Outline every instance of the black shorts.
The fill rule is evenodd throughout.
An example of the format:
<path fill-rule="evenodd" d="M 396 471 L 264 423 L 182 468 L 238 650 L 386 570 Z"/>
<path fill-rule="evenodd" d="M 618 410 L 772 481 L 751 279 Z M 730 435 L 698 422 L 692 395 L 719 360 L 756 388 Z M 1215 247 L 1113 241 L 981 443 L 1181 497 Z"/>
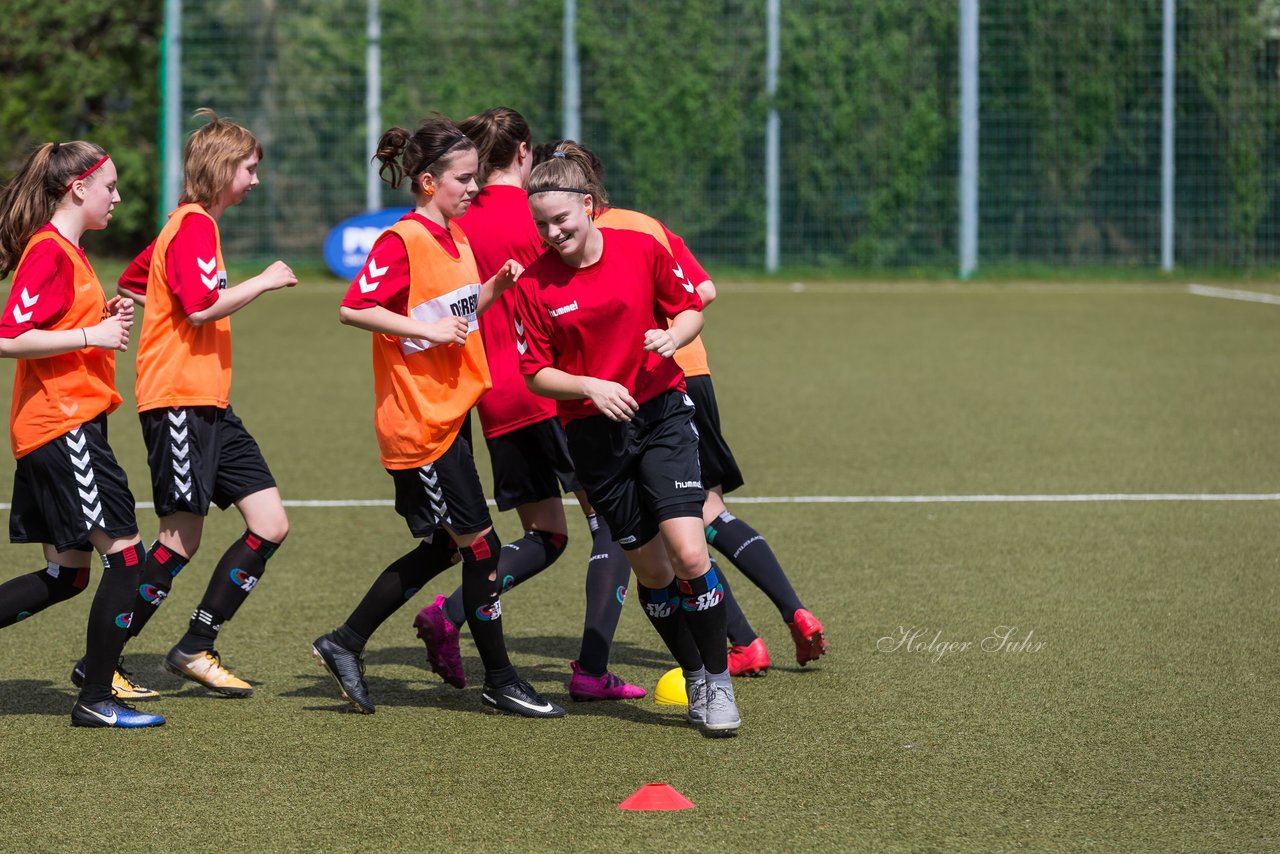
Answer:
<path fill-rule="evenodd" d="M 724 494 L 742 487 L 744 480 L 735 459 L 722 434 L 717 404 L 711 376 L 686 377 L 687 392 L 695 406 L 694 423 L 699 433 L 699 452 L 704 485 L 708 490 L 719 486 Z"/>
<path fill-rule="evenodd" d="M 615 422 L 602 415 L 573 420 L 566 425 L 568 444 L 579 477 L 592 504 L 608 523 L 616 541 L 625 549 L 638 548 L 658 534 L 658 523 L 675 517 L 701 517 L 705 494 L 701 480 L 697 432 L 693 425 L 694 405 L 688 396 L 678 391 L 669 391 L 642 404 L 631 422 Z"/>
<path fill-rule="evenodd" d="M 92 551 L 87 534 L 97 527 L 113 540 L 138 534 L 134 501 L 126 477 L 107 441 L 107 416 L 103 414 L 23 456 L 16 464 L 10 524 L 10 540 L 14 543 L 48 543 L 59 551 L 73 550 Z"/>
<path fill-rule="evenodd" d="M 229 405 L 225 410 L 215 406 L 192 406 L 147 410 L 139 414 L 152 478 L 153 498 L 157 515 L 163 518 L 179 511 L 206 516 L 211 502 L 224 510 L 242 498 L 276 485 L 258 445 Z"/>
<path fill-rule="evenodd" d="M 492 521 L 469 444 L 460 433 L 444 454 L 433 462 L 419 468 L 388 471 L 395 483 L 395 509 L 406 521 L 413 536 L 427 539 L 443 524 L 459 534 L 477 533 L 491 527 Z"/>
<path fill-rule="evenodd" d="M 486 440 L 492 463 L 495 502 L 499 511 L 507 511 L 523 505 L 561 496 L 562 492 L 570 493 L 581 489 L 570 456 L 564 430 L 558 418 L 551 418 Z"/>

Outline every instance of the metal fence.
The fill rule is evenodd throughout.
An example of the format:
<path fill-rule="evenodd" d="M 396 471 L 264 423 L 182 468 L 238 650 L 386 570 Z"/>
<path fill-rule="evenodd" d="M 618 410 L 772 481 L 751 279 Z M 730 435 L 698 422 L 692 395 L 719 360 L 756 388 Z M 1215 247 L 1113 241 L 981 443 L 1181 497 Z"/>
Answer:
<path fill-rule="evenodd" d="M 878 268 L 960 266 L 962 140 L 967 128 L 976 144 L 971 230 L 977 267 L 1016 264 L 1096 264 L 1158 267 L 1162 261 L 1162 215 L 1174 214 L 1164 245 L 1178 265 L 1238 267 L 1279 263 L 1280 2 L 1276 0 L 1201 0 L 1176 4 L 1159 0 L 867 0 L 690 0 L 478 0 L 465 4 L 420 0 L 380 0 L 375 82 L 380 130 L 438 111 L 457 119 L 498 103 L 524 112 L 539 140 L 560 137 L 568 126 L 603 157 L 614 202 L 658 215 L 711 263 L 763 268 L 772 230 L 782 265 Z M 172 31 L 169 113 L 180 136 L 197 106 L 210 106 L 251 126 L 267 146 L 263 190 L 223 220 L 224 237 L 234 255 L 314 256 L 331 225 L 366 208 L 369 0 L 228 0 L 206 3 L 168 1 L 182 21 Z M 969 2 L 976 13 L 976 125 L 962 123 L 961 10 Z M 1163 109 L 1165 21 L 1173 22 L 1172 114 Z M 766 91 L 772 5 L 777 14 L 776 96 Z M 772 110 L 779 128 L 776 151 L 765 143 Z M 408 199 L 386 188 L 381 204 L 406 204 Z M 1170 120 L 1172 147 L 1161 147 L 1165 119 Z M 1161 170 L 1164 152 L 1172 152 L 1172 173 Z M 1161 194 L 1165 174 L 1172 175 L 1172 194 Z"/>

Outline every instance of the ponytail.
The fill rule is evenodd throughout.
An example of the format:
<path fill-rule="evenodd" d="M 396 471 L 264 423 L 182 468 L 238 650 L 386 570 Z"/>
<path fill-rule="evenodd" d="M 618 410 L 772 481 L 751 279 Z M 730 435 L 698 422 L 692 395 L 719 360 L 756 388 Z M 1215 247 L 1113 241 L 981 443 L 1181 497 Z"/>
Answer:
<path fill-rule="evenodd" d="M 464 120 L 458 124 L 459 129 L 471 139 L 477 148 L 479 165 L 477 178 L 482 185 L 491 173 L 511 166 L 516 158 L 521 143 L 531 144 L 532 136 L 528 123 L 520 113 L 508 107 L 494 107 Z"/>
<path fill-rule="evenodd" d="M 30 238 L 51 219 L 72 183 L 81 178 L 89 179 L 91 171 L 106 158 L 106 152 L 98 145 L 82 140 L 65 143 L 44 143 L 32 152 L 10 183 L 0 190 L 0 278 L 6 277 L 17 265 Z"/>
<path fill-rule="evenodd" d="M 419 190 L 416 179 L 425 172 L 439 178 L 456 152 L 475 149 L 475 143 L 447 118 L 437 114 L 424 119 L 413 133 L 402 127 L 394 127 L 386 131 L 380 139 L 374 159 L 380 163 L 379 177 L 393 188 L 398 188 L 406 177 L 413 181 L 415 195 Z"/>

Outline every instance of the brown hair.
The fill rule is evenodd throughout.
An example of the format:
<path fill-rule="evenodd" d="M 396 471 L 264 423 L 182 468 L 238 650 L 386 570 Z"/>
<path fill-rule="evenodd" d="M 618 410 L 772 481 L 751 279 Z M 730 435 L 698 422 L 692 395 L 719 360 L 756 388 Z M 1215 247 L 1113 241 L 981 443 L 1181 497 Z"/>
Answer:
<path fill-rule="evenodd" d="M 590 151 L 572 140 L 561 140 L 555 143 L 539 145 L 535 150 L 534 157 L 535 166 L 525 187 L 529 194 L 561 188 L 591 195 L 596 211 L 608 205 L 609 201 L 601 180 L 603 168 L 598 158 Z"/>
<path fill-rule="evenodd" d="M 210 119 L 207 123 L 193 132 L 187 139 L 184 154 L 184 185 L 180 203 L 198 203 L 206 208 L 216 204 L 221 193 L 230 185 L 241 162 L 254 154 L 262 159 L 264 149 L 253 133 L 233 121 L 220 117 L 211 108 L 201 108 L 194 113 L 194 117 Z"/>
<path fill-rule="evenodd" d="M 458 124 L 459 129 L 470 138 L 476 146 L 479 160 L 479 180 L 482 185 L 492 171 L 509 167 L 517 156 L 521 142 L 531 146 L 532 135 L 528 124 L 520 113 L 508 107 L 494 107 L 466 119 Z"/>
<path fill-rule="evenodd" d="M 66 143 L 45 143 L 32 152 L 13 179 L 0 192 L 0 278 L 6 277 L 16 267 L 28 240 L 42 227 L 49 222 L 72 182 L 107 155 L 103 148 L 91 142 L 74 141 Z M 97 176 L 90 174 L 85 181 L 91 181 Z"/>
<path fill-rule="evenodd" d="M 442 176 L 449 162 L 456 153 L 476 148 L 472 140 L 447 118 L 437 114 L 424 118 L 413 133 L 402 127 L 394 127 L 386 131 L 379 140 L 377 151 L 373 159 L 381 163 L 379 174 L 383 181 L 396 188 L 408 177 L 412 182 L 415 195 L 421 191 L 416 179 L 424 172 L 438 178 Z"/>

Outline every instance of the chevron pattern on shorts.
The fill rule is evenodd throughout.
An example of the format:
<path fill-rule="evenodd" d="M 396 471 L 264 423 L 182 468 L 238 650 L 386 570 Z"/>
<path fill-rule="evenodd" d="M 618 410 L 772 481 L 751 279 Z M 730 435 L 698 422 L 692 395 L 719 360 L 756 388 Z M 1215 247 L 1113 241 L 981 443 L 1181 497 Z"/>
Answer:
<path fill-rule="evenodd" d="M 174 491 L 177 496 L 193 502 L 192 488 L 194 483 L 191 473 L 191 458 L 186 409 L 168 411 L 172 466 L 174 477 Z"/>
<path fill-rule="evenodd" d="M 69 457 L 77 483 L 77 490 L 79 497 L 87 531 L 91 531 L 95 527 L 106 528 L 101 502 L 90 459 L 90 455 L 87 445 L 87 439 L 81 427 L 77 427 L 67 433 L 64 438 L 70 451 Z"/>
<path fill-rule="evenodd" d="M 434 469 L 433 463 L 419 468 L 419 477 L 423 485 L 425 493 L 437 523 L 450 522 L 447 505 L 442 488 L 439 483 L 438 473 Z"/>

